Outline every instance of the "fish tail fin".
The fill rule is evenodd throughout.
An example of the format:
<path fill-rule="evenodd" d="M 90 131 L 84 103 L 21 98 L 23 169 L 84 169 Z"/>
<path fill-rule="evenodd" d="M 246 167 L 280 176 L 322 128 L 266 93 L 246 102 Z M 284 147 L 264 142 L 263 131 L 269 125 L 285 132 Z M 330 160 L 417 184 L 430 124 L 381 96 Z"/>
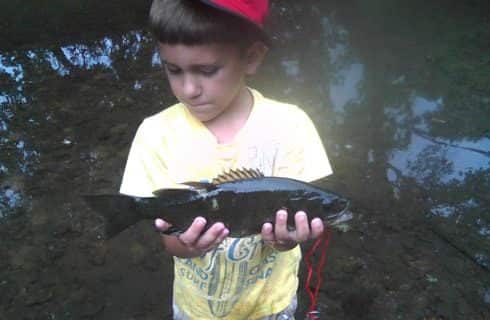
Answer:
<path fill-rule="evenodd" d="M 136 198 L 123 195 L 87 195 L 83 197 L 91 209 L 92 209 L 104 217 L 105 223 L 105 234 L 107 240 L 117 235 L 125 229 L 143 219 L 144 217 L 139 214 L 137 208 Z"/>

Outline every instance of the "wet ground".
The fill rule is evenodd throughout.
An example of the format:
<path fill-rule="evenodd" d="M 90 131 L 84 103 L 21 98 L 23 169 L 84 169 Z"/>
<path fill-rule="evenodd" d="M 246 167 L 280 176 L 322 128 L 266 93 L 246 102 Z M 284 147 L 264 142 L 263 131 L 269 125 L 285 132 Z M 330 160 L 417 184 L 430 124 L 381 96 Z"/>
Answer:
<path fill-rule="evenodd" d="M 490 8 L 484 1 L 412 1 L 354 1 L 309 5 L 285 0 L 274 4 L 270 27 L 275 45 L 262 71 L 251 83 L 266 95 L 303 106 L 318 127 L 336 172 L 324 185 L 352 199 L 355 218 L 347 232 L 333 232 L 318 305 L 321 319 L 490 319 L 490 43 Z M 137 18 L 132 26 L 81 37 L 69 28 L 58 34 L 48 25 L 38 42 L 29 28 L 17 28 L 22 37 L 4 36 L 0 60 L 0 319 L 168 319 L 170 314 L 171 259 L 163 254 L 150 222 L 141 224 L 109 242 L 100 239 L 102 221 L 81 202 L 80 194 L 117 191 L 131 140 L 141 120 L 174 102 L 159 65 L 151 38 Z M 309 302 L 302 286 L 298 316 L 301 320 Z"/>

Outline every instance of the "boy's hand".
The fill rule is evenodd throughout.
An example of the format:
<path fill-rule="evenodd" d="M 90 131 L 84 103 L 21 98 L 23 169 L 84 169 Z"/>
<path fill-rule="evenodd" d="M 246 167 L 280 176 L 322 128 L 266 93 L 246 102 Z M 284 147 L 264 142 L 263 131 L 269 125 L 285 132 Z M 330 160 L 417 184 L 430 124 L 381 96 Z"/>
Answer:
<path fill-rule="evenodd" d="M 188 229 L 178 236 L 162 236 L 164 237 L 163 241 L 166 249 L 170 254 L 184 258 L 197 257 L 213 249 L 226 238 L 230 231 L 220 222 L 215 223 L 207 230 L 203 234 L 206 224 L 206 220 L 202 217 L 196 217 Z M 160 231 L 166 231 L 171 225 L 161 219 L 155 219 L 155 227 Z"/>
<path fill-rule="evenodd" d="M 319 218 L 316 218 L 311 221 L 311 226 L 308 222 L 308 219 L 306 213 L 302 211 L 298 211 L 295 215 L 295 230 L 289 232 L 287 225 L 287 211 L 283 210 L 279 210 L 276 214 L 276 218 L 274 227 L 271 223 L 266 223 L 263 225 L 261 234 L 263 240 L 274 248 L 279 251 L 284 251 L 292 249 L 299 243 L 307 240 L 316 238 L 322 234 L 324 229 L 323 221 Z"/>

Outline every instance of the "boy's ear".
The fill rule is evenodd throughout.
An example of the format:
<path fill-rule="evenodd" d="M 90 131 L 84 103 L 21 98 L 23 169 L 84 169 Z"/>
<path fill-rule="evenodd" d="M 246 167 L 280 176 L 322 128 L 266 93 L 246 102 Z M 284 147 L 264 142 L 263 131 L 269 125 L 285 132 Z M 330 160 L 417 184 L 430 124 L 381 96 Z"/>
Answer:
<path fill-rule="evenodd" d="M 268 51 L 268 47 L 264 43 L 260 42 L 255 42 L 246 49 L 245 56 L 245 64 L 246 62 L 245 70 L 246 75 L 252 75 L 256 73 L 258 69 L 265 57 Z"/>

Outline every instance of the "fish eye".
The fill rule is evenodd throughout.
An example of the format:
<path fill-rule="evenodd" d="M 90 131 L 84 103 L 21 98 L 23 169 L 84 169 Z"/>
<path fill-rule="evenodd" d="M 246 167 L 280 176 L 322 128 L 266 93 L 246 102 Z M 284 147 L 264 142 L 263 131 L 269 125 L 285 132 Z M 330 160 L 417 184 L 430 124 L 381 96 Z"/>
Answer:
<path fill-rule="evenodd" d="M 346 199 L 339 198 L 332 201 L 326 202 L 323 203 L 324 208 L 326 211 L 335 213 L 339 213 L 346 209 L 349 203 Z"/>

